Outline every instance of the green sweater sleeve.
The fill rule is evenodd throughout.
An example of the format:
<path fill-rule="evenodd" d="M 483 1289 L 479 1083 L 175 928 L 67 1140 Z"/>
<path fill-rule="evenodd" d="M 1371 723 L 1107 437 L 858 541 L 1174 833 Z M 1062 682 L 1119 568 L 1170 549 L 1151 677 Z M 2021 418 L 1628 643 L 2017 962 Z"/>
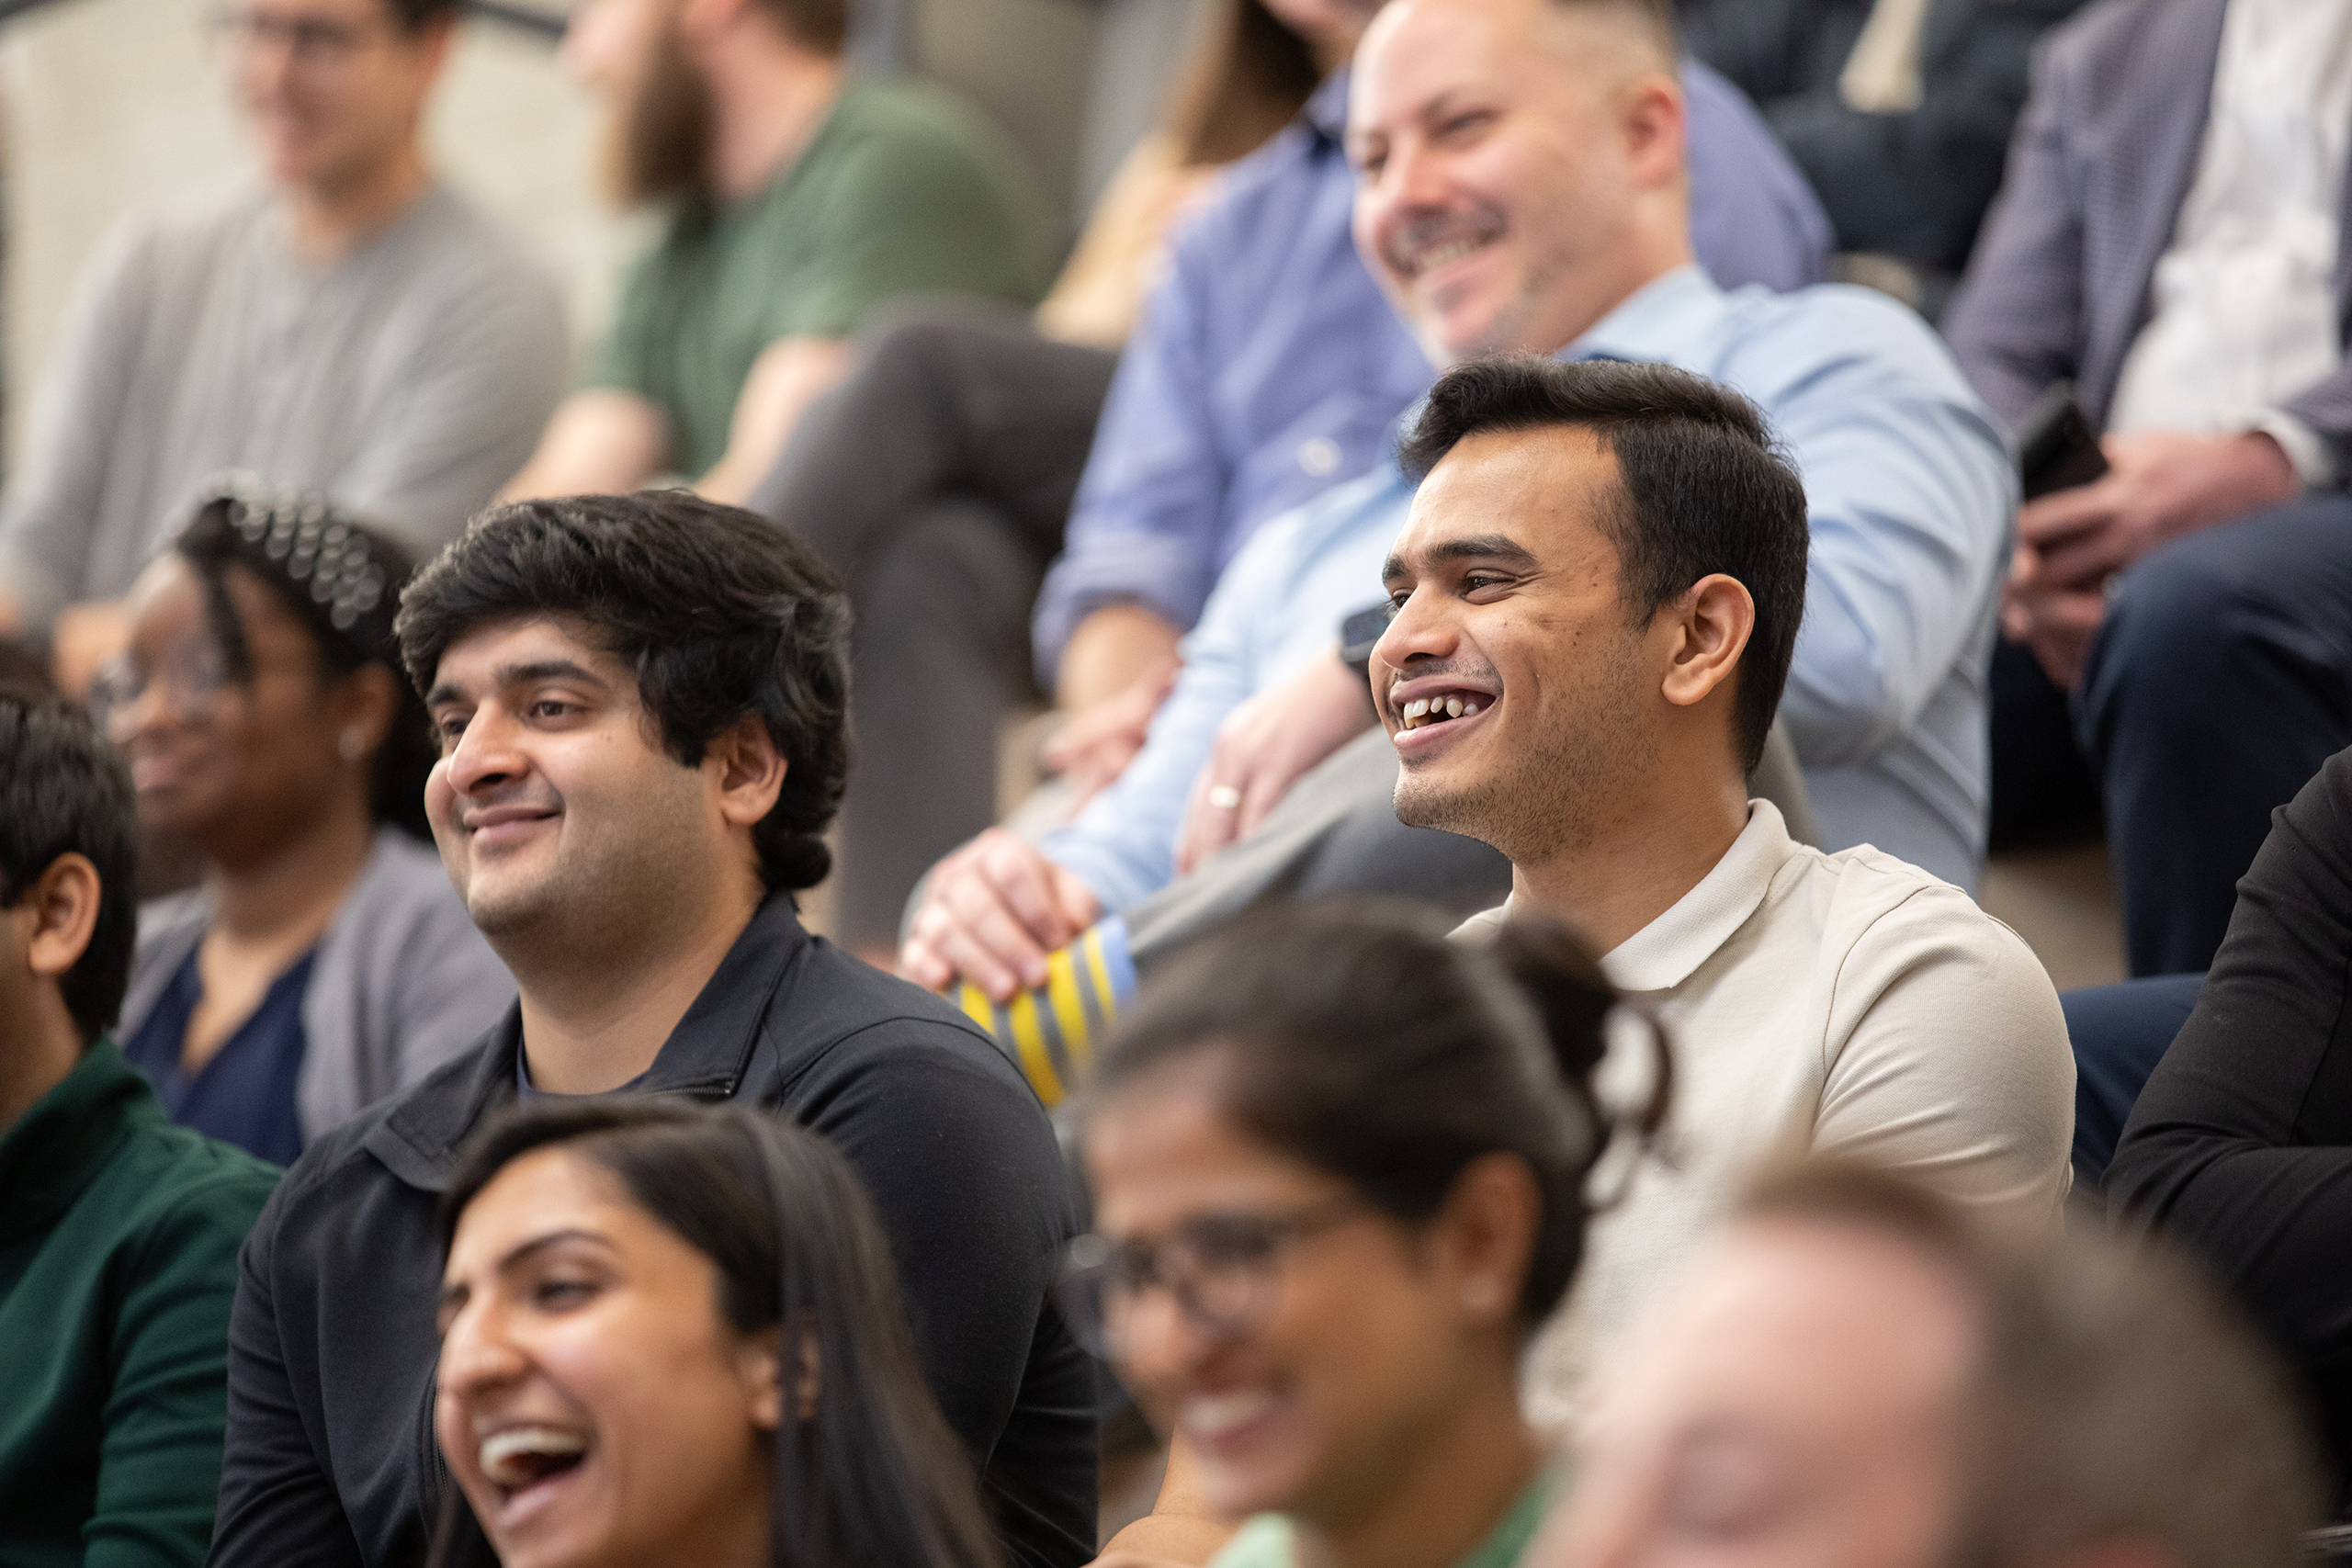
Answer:
<path fill-rule="evenodd" d="M 120 1303 L 109 1353 L 111 1379 L 94 1514 L 85 1529 L 85 1568 L 198 1568 L 207 1554 L 220 1481 L 225 1408 L 227 1332 L 238 1276 L 237 1255 L 276 1179 L 266 1168 L 223 1151 L 220 1168 L 201 1183 L 179 1188 L 117 1258 L 118 1279 L 109 1282 Z"/>

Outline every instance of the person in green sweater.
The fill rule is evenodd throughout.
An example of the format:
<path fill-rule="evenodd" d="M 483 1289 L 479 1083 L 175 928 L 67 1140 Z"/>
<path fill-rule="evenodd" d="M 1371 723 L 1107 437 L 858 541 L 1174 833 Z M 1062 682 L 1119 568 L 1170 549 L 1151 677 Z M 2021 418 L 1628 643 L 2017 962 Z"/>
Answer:
<path fill-rule="evenodd" d="M 664 209 L 666 228 L 624 282 L 615 320 L 583 386 L 557 409 L 534 456 L 504 491 L 508 500 L 637 491 L 664 475 L 684 476 L 707 498 L 736 504 L 766 475 L 804 409 L 846 370 L 849 334 L 877 307 L 902 297 L 949 294 L 1030 306 L 1043 288 L 1046 244 L 1042 207 L 1008 140 L 952 93 L 926 83 L 861 78 L 843 61 L 850 0 L 584 0 L 572 11 L 562 51 L 567 67 L 609 107 L 606 175 L 620 205 Z"/>
<path fill-rule="evenodd" d="M 197 1568 L 211 1533 L 225 1419 L 227 1333 L 241 1246 L 277 1178 L 274 1167 L 171 1124 L 145 1082 L 106 1035 L 123 998 L 134 941 L 136 822 L 130 773 L 77 706 L 18 687 L 0 685 L 0 1564 L 7 1568 Z"/>
<path fill-rule="evenodd" d="M 1362 901 L 1247 917 L 1157 972 L 1111 1044 L 1083 1104 L 1083 1153 L 1095 1200 L 1096 1232 L 1073 1243 L 1059 1297 L 1066 1316 L 1172 1436 L 1170 1480 L 1154 1517 L 1114 1539 L 1105 1554 L 1197 1562 L 1225 1536 L 1214 1568 L 1515 1568 L 1551 1500 L 1547 1445 L 1520 1408 L 1518 1368 L 1529 1338 L 1566 1295 L 1584 1251 L 1588 1179 L 1611 1132 L 1591 1087 L 1615 995 L 1583 942 L 1553 922 L 1515 922 L 1490 946 L 1453 942 L 1430 910 Z M 1656 1127 L 1668 1075 L 1662 1068 L 1642 1127 Z"/>

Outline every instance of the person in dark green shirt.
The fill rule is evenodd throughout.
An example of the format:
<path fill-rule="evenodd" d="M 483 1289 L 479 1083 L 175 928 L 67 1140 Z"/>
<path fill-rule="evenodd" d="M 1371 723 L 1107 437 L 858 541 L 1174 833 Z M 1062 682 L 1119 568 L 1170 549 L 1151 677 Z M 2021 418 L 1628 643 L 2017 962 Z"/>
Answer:
<path fill-rule="evenodd" d="M 583 388 L 559 408 L 532 459 L 506 489 L 511 498 L 634 491 L 667 473 L 686 477 L 709 499 L 739 502 L 768 470 L 801 411 L 845 368 L 848 335 L 878 306 L 907 296 L 954 294 L 1029 305 L 1041 289 L 1046 262 L 1042 209 L 1006 141 L 952 95 L 925 84 L 854 79 L 842 62 L 847 0 L 586 0 L 573 14 L 564 51 L 571 67 L 613 106 L 609 169 L 620 201 L 671 207 L 665 233 L 627 278 L 610 333 Z"/>
<path fill-rule="evenodd" d="M 227 1334 L 241 1246 L 277 1179 L 273 1167 L 171 1124 L 150 1089 L 104 1033 L 121 1002 L 134 942 L 136 828 L 129 773 L 74 705 L 0 685 L 0 1564 L 7 1568 L 195 1568 L 207 1554 L 219 1482 L 225 1413 Z"/>

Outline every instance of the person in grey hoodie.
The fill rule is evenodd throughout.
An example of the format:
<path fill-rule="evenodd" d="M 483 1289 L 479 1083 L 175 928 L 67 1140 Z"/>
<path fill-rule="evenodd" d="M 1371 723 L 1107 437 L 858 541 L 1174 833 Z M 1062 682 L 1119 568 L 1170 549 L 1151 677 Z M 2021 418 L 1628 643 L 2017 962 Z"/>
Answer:
<path fill-rule="evenodd" d="M 231 483 L 210 499 L 132 591 L 130 647 L 96 682 L 95 705 L 130 763 L 144 826 L 187 842 L 204 862 L 198 887 L 146 905 L 119 1040 L 177 1121 L 281 1164 L 370 1102 L 413 1083 L 473 1042 L 513 1001 L 515 985 L 458 901 L 422 824 L 423 783 L 432 758 L 424 716 L 392 660 L 390 622 L 410 564 L 392 545 L 316 499 Z"/>

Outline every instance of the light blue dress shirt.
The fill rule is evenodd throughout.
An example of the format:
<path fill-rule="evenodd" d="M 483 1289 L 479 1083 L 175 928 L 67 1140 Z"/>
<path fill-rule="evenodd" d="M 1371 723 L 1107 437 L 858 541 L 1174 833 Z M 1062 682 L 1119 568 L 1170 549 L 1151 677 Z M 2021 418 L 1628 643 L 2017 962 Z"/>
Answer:
<path fill-rule="evenodd" d="M 1215 199 L 1181 231 L 1116 371 L 1067 530 L 1064 552 L 1046 578 L 1035 610 L 1033 642 L 1040 679 L 1049 692 L 1065 641 L 1089 610 L 1120 599 L 1147 602 L 1176 626 L 1191 627 L 1223 569 L 1259 525 L 1375 466 L 1392 422 L 1428 388 L 1434 372 L 1354 251 L 1350 227 L 1355 181 L 1341 151 L 1348 79 L 1342 71 L 1319 87 L 1298 120 L 1220 175 Z M 1752 104 L 1732 84 L 1701 62 L 1684 62 L 1693 243 L 1698 261 L 1726 288 L 1756 282 L 1784 290 L 1826 277 L 1832 232 L 1815 196 Z"/>
<path fill-rule="evenodd" d="M 1973 891 L 1983 856 L 1990 782 L 1984 679 L 2018 496 L 2007 441 L 1932 332 L 1913 312 L 1867 290 L 1833 284 L 1780 296 L 1755 286 L 1727 293 L 1689 266 L 1660 277 L 1632 296 L 1561 355 L 1671 364 L 1725 383 L 1758 403 L 1806 486 L 1811 530 L 1805 614 L 1780 715 L 1803 763 L 1826 849 L 1869 843 Z M 1335 649 L 1340 620 L 1382 598 L 1380 569 L 1405 520 L 1414 489 L 1391 460 L 1260 529 L 1226 570 L 1184 648 L 1185 669 L 1127 773 L 1043 845 L 1115 912 L 1165 886 L 1190 790 L 1227 714 Z"/>

